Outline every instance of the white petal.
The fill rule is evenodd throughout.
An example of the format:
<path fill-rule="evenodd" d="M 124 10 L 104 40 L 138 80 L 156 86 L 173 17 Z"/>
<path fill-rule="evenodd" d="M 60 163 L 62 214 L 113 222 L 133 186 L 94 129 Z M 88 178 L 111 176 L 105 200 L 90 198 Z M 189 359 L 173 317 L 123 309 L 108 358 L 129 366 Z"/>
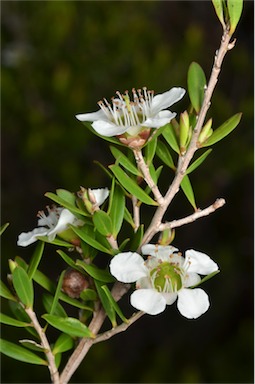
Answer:
<path fill-rule="evenodd" d="M 188 272 L 193 272 L 198 273 L 204 275 L 206 275 L 218 270 L 219 269 L 217 264 L 207 255 L 201 252 L 193 250 L 187 250 L 185 253 L 185 263 L 188 267 Z"/>
<path fill-rule="evenodd" d="M 177 294 L 176 292 L 172 293 L 162 293 L 162 294 L 166 301 L 166 304 L 169 305 L 173 304 L 176 300 L 178 295 Z"/>
<path fill-rule="evenodd" d="M 138 289 L 131 294 L 130 301 L 132 306 L 139 310 L 151 315 L 155 315 L 160 313 L 164 311 L 166 307 L 166 302 L 163 296 L 158 292 L 152 289 Z"/>
<path fill-rule="evenodd" d="M 147 120 L 143 123 L 143 127 L 144 126 L 152 128 L 159 128 L 165 125 L 171 121 L 176 115 L 176 113 L 172 113 L 169 111 L 163 111 L 161 112 L 159 113 L 154 117 L 146 119 Z M 169 112 L 168 114 L 164 114 L 162 113 L 165 112 Z M 164 115 L 160 116 L 162 114 Z"/>
<path fill-rule="evenodd" d="M 98 133 L 103 136 L 110 137 L 120 135 L 126 132 L 128 128 L 129 127 L 123 126 L 119 126 L 111 122 L 102 120 L 98 120 L 93 123 L 92 124 L 93 129 Z"/>
<path fill-rule="evenodd" d="M 151 110 L 152 115 L 156 114 L 160 111 L 166 108 L 168 108 L 172 105 L 178 101 L 184 96 L 185 92 L 184 88 L 179 88 L 175 87 L 170 90 L 161 94 L 156 95 L 153 99 L 152 101 Z"/>
<path fill-rule="evenodd" d="M 210 304 L 209 303 L 209 299 L 207 294 L 203 290 L 199 288 L 193 289 L 186 289 L 184 288 L 178 292 L 178 294 L 177 307 L 181 314 L 187 318 L 192 319 L 198 318 L 200 316 L 208 310 Z"/>
<path fill-rule="evenodd" d="M 92 122 L 97 120 L 101 120 L 105 118 L 106 118 L 106 116 L 104 112 L 100 109 L 100 110 L 96 112 L 83 114 L 79 114 L 75 116 L 79 121 L 87 121 Z"/>
<path fill-rule="evenodd" d="M 163 258 L 168 257 L 175 252 L 178 252 L 178 249 L 172 246 L 165 246 L 154 244 L 145 244 L 141 249 L 143 254 L 146 255 L 156 256 L 158 258 Z"/>
<path fill-rule="evenodd" d="M 147 276 L 147 268 L 145 267 L 143 258 L 139 254 L 131 252 L 126 252 L 124 253 L 120 253 L 113 257 L 110 263 L 110 271 L 113 276 L 118 280 L 122 282 L 127 283 L 135 282 L 139 279 Z"/>
<path fill-rule="evenodd" d="M 18 238 L 17 245 L 20 246 L 26 247 L 26 246 L 31 244 L 37 241 L 37 237 L 40 236 L 44 236 L 48 234 L 49 229 L 42 227 L 38 228 L 36 228 L 32 231 L 26 233 L 24 232 L 20 234 Z"/>
<path fill-rule="evenodd" d="M 90 191 L 94 194 L 95 198 L 96 201 L 99 206 L 103 204 L 103 203 L 107 198 L 109 196 L 109 192 L 108 188 L 101 188 L 97 189 L 89 189 L 89 191 Z"/>
<path fill-rule="evenodd" d="M 188 272 L 185 276 L 184 281 L 184 285 L 185 287 L 189 287 L 193 286 L 197 284 L 201 281 L 201 277 L 196 273 L 192 272 L 190 273 Z"/>
<path fill-rule="evenodd" d="M 48 236 L 50 241 L 54 240 L 55 237 L 57 233 L 59 233 L 67 229 L 68 224 L 72 224 L 75 221 L 76 217 L 67 209 L 63 209 L 60 215 L 57 225 L 53 229 L 48 232 Z"/>

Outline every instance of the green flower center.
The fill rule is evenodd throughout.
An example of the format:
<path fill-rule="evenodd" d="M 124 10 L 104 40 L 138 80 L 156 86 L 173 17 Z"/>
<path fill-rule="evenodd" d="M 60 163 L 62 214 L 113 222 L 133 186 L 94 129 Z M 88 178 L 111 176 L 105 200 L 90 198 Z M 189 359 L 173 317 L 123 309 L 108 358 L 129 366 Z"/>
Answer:
<path fill-rule="evenodd" d="M 167 262 L 163 262 L 151 271 L 151 277 L 153 285 L 156 290 L 160 292 L 175 292 L 181 289 L 182 287 L 182 279 L 181 277 L 182 271 L 179 266 Z"/>

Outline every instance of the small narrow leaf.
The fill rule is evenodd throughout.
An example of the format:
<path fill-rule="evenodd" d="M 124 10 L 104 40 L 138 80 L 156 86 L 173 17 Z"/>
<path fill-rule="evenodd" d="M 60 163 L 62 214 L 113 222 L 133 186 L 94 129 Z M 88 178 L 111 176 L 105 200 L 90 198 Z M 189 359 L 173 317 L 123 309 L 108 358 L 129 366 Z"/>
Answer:
<path fill-rule="evenodd" d="M 224 29 L 225 27 L 224 17 L 223 8 L 223 0 L 212 0 L 213 5 L 215 9 L 215 11 L 223 27 Z"/>
<path fill-rule="evenodd" d="M 242 13 L 243 5 L 243 0 L 227 0 L 227 5 L 230 21 L 230 34 L 233 34 L 240 19 Z"/>
<path fill-rule="evenodd" d="M 172 124 L 171 123 L 166 125 L 164 130 L 162 134 L 164 138 L 172 149 L 178 154 L 180 153 L 179 145 L 177 140 L 175 132 Z"/>
<path fill-rule="evenodd" d="M 80 297 L 82 300 L 87 301 L 94 301 L 98 299 L 97 293 L 93 290 L 88 288 L 86 289 L 82 292 L 81 291 Z"/>
<path fill-rule="evenodd" d="M 88 264 L 81 260 L 77 260 L 76 265 L 80 266 L 82 268 L 91 276 L 95 279 L 107 283 L 114 282 L 115 280 L 110 273 L 106 270 L 99 269 L 99 268 L 92 264 Z"/>
<path fill-rule="evenodd" d="M 24 322 L 10 317 L 4 314 L 0 313 L 0 323 L 17 327 L 26 327 L 31 326 L 31 323 Z"/>
<path fill-rule="evenodd" d="M 135 252 L 139 248 L 143 237 L 144 231 L 144 225 L 140 225 L 137 230 L 134 234 L 132 240 L 131 238 L 130 250 Z"/>
<path fill-rule="evenodd" d="M 73 348 L 74 344 L 74 341 L 72 337 L 71 336 L 64 333 L 62 334 L 61 334 L 55 343 L 54 347 L 52 351 L 55 356 L 58 353 L 62 353 L 67 351 Z"/>
<path fill-rule="evenodd" d="M 50 325 L 59 330 L 63 332 L 72 336 L 79 337 L 88 337 L 93 338 L 94 336 L 87 326 L 86 326 L 77 319 L 76 318 L 68 317 L 62 318 L 54 315 L 46 314 L 42 316 Z"/>
<path fill-rule="evenodd" d="M 127 207 L 125 207 L 124 212 L 124 217 L 125 221 L 129 223 L 132 227 L 133 229 L 135 228 L 135 224 L 133 220 L 132 216 L 128 210 Z"/>
<path fill-rule="evenodd" d="M 121 319 L 122 321 L 127 323 L 128 321 L 126 317 L 123 314 L 120 308 L 112 296 L 110 291 L 108 287 L 105 285 L 104 284 L 101 288 L 105 293 L 107 297 L 113 308 L 118 315 Z"/>
<path fill-rule="evenodd" d="M 192 62 L 189 67 L 188 72 L 188 76 L 187 80 L 188 86 L 188 91 L 191 102 L 192 105 L 196 112 L 199 113 L 201 107 L 204 99 L 204 96 L 206 84 L 206 78 L 203 70 L 199 64 L 195 62 Z"/>
<path fill-rule="evenodd" d="M 136 176 L 142 176 L 141 172 L 137 169 L 135 165 L 118 149 L 116 147 L 110 146 L 110 149 L 117 162 L 117 163 L 121 164 L 124 168 Z"/>
<path fill-rule="evenodd" d="M 149 167 L 153 159 L 156 152 L 157 144 L 157 139 L 156 139 L 149 141 L 147 145 L 145 147 L 145 153 L 146 163 Z"/>
<path fill-rule="evenodd" d="M 66 253 L 61 250 L 57 250 L 57 252 L 62 258 L 66 263 L 66 264 L 70 266 L 71 268 L 75 269 L 79 270 L 78 269 L 75 263 L 71 257 L 66 254 Z"/>
<path fill-rule="evenodd" d="M 196 209 L 196 205 L 195 200 L 193 189 L 189 179 L 187 175 L 185 175 L 181 183 L 181 187 L 188 200 L 193 207 L 195 209 Z"/>
<path fill-rule="evenodd" d="M 34 296 L 32 279 L 31 281 L 24 269 L 19 266 L 17 266 L 14 270 L 12 275 L 13 277 L 13 284 L 16 292 L 19 298 L 23 304 L 27 307 L 33 307 L 33 302 Z"/>
<path fill-rule="evenodd" d="M 47 362 L 32 352 L 20 346 L 10 342 L 6 340 L 1 339 L 0 342 L 0 352 L 14 359 L 24 362 L 32 364 L 41 365 L 47 365 Z"/>
<path fill-rule="evenodd" d="M 108 214 L 105 212 L 101 210 L 97 210 L 99 211 L 95 211 L 92 218 L 93 220 L 93 222 L 98 232 L 104 236 L 107 237 L 111 235 L 113 231 L 112 225 L 112 221 Z"/>
<path fill-rule="evenodd" d="M 33 340 L 27 339 L 23 339 L 18 341 L 20 342 L 20 343 L 27 348 L 31 350 L 36 351 L 43 352 L 47 350 L 41 345 Z"/>
<path fill-rule="evenodd" d="M 125 196 L 121 188 L 117 185 L 116 185 L 114 189 L 114 191 L 112 195 L 112 201 L 109 213 L 110 216 L 112 221 L 112 226 L 113 228 L 112 233 L 115 239 L 116 239 L 117 236 L 121 228 L 123 222 L 125 209 Z"/>
<path fill-rule="evenodd" d="M 1 225 L 0 232 L 0 237 L 2 235 L 5 230 L 6 230 L 10 223 L 8 223 L 4 224 L 2 227 Z"/>
<path fill-rule="evenodd" d="M 220 272 L 220 270 L 216 270 L 218 271 L 215 271 L 211 273 L 208 275 L 207 275 L 198 282 L 198 283 L 193 286 L 192 286 L 188 288 L 194 288 L 198 286 L 206 281 L 210 279 L 216 275 Z"/>
<path fill-rule="evenodd" d="M 148 205 L 158 206 L 158 203 L 154 201 L 151 197 L 147 195 L 143 189 L 138 186 L 136 182 L 129 177 L 120 167 L 116 165 L 111 165 L 110 168 L 122 186 L 131 194 L 135 196 L 142 202 Z"/>
<path fill-rule="evenodd" d="M 36 271 L 42 257 L 45 243 L 40 241 L 39 242 L 32 257 L 31 261 L 29 265 L 27 273 L 30 280 L 31 279 L 32 279 L 35 272 Z"/>
<path fill-rule="evenodd" d="M 192 172 L 203 163 L 203 162 L 210 153 L 211 153 L 212 149 L 210 149 L 205 152 L 189 166 L 186 172 L 186 174 L 190 174 Z"/>
<path fill-rule="evenodd" d="M 162 141 L 158 141 L 158 143 L 156 151 L 157 156 L 169 167 L 174 170 L 175 170 L 175 166 L 171 155 L 167 147 Z"/>
<path fill-rule="evenodd" d="M 71 211 L 71 212 L 75 214 L 75 213 L 80 215 L 89 217 L 90 215 L 86 213 L 86 212 L 71 204 L 67 201 L 55 194 L 50 192 L 46 192 L 48 193 L 45 193 L 45 196 L 49 198 L 55 202 Z"/>
<path fill-rule="evenodd" d="M 91 237 L 85 232 L 84 233 L 83 228 L 72 226 L 73 231 L 86 243 L 93 247 L 94 248 L 104 253 L 111 254 L 112 254 L 111 250 L 110 250 L 103 246 L 97 241 Z"/>
<path fill-rule="evenodd" d="M 57 306 L 61 291 L 63 280 L 65 272 L 65 269 L 61 274 L 59 278 L 59 279 L 55 293 L 54 298 L 52 302 L 52 306 L 49 313 L 52 314 L 54 314 L 56 307 Z"/>
<path fill-rule="evenodd" d="M 42 298 L 42 300 L 44 307 L 48 314 L 51 311 L 53 304 L 54 297 L 48 294 L 44 294 Z M 67 317 L 67 313 L 66 312 L 60 303 L 58 302 L 56 305 L 54 310 L 51 314 L 61 317 Z"/>
<path fill-rule="evenodd" d="M 56 192 L 57 196 L 64 200 L 68 203 L 75 207 L 76 198 L 74 194 L 67 190 L 63 189 L 57 189 Z"/>
<path fill-rule="evenodd" d="M 9 300 L 16 301 L 17 301 L 17 300 L 2 281 L 0 281 L 0 296 Z"/>
<path fill-rule="evenodd" d="M 234 130 L 239 123 L 241 119 L 242 115 L 242 113 L 237 113 L 226 121 L 212 133 L 212 135 L 201 145 L 204 147 L 212 145 L 221 140 L 230 133 Z"/>
<path fill-rule="evenodd" d="M 105 311 L 111 322 L 113 327 L 116 327 L 117 324 L 116 319 L 116 314 L 114 309 L 105 292 L 102 288 L 102 283 L 96 280 L 93 282 L 95 282 L 96 288 L 101 302 Z"/>

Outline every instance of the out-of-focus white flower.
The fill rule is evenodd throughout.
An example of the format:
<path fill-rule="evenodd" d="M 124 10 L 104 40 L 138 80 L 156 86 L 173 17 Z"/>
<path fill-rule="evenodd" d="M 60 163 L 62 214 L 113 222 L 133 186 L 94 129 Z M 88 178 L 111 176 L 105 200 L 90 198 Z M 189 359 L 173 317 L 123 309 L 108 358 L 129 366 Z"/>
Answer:
<path fill-rule="evenodd" d="M 39 227 L 34 229 L 31 231 L 26 233 L 24 232 L 19 235 L 17 244 L 24 247 L 29 245 L 37 241 L 39 236 L 47 236 L 51 242 L 54 240 L 57 234 L 59 234 L 67 229 L 70 224 L 80 226 L 84 224 L 81 220 L 77 219 L 69 210 L 61 207 L 53 207 L 51 208 L 47 207 L 48 215 L 46 215 L 44 211 L 39 211 L 37 216 L 39 217 L 38 224 Z"/>
<path fill-rule="evenodd" d="M 129 283 L 136 282 L 136 289 L 131 295 L 130 299 L 133 306 L 137 309 L 149 314 L 154 315 L 158 314 L 164 311 L 167 305 L 171 305 L 177 300 L 177 307 L 181 314 L 187 318 L 197 318 L 208 310 L 209 306 L 209 300 L 208 296 L 202 289 L 198 288 L 191 289 L 189 288 L 199 283 L 201 279 L 199 275 L 207 275 L 218 270 L 218 266 L 210 257 L 203 253 L 193 250 L 187 250 L 184 258 L 176 247 L 168 246 L 161 246 L 150 244 L 142 246 L 142 254 L 149 255 L 146 261 L 138 253 L 129 252 L 119 253 L 111 260 L 110 267 L 111 274 L 118 280 L 125 283 Z"/>
<path fill-rule="evenodd" d="M 75 115 L 79 121 L 92 122 L 92 126 L 95 131 L 101 135 L 106 137 L 119 136 L 122 142 L 131 146 L 140 146 L 144 144 L 149 136 L 151 128 L 159 128 L 170 122 L 177 114 L 165 109 L 182 99 L 185 93 L 185 89 L 179 87 L 175 87 L 168 91 L 154 96 L 154 91 L 150 91 L 145 87 L 142 89 L 132 89 L 133 99 L 130 98 L 127 90 L 124 95 L 116 91 L 118 98 L 112 98 L 111 104 L 105 99 L 97 103 L 101 108 L 98 112 Z M 134 145 L 134 137 L 136 137 L 136 141 Z"/>

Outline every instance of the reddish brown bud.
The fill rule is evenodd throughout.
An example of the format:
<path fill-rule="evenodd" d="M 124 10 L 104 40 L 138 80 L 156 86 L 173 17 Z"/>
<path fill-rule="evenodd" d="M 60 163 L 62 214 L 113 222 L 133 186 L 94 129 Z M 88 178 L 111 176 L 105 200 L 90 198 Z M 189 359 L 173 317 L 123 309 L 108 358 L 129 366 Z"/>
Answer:
<path fill-rule="evenodd" d="M 83 274 L 76 270 L 70 268 L 66 270 L 63 281 L 62 288 L 62 289 L 69 297 L 74 298 L 78 298 L 80 297 L 80 293 L 89 286 L 89 282 Z"/>

